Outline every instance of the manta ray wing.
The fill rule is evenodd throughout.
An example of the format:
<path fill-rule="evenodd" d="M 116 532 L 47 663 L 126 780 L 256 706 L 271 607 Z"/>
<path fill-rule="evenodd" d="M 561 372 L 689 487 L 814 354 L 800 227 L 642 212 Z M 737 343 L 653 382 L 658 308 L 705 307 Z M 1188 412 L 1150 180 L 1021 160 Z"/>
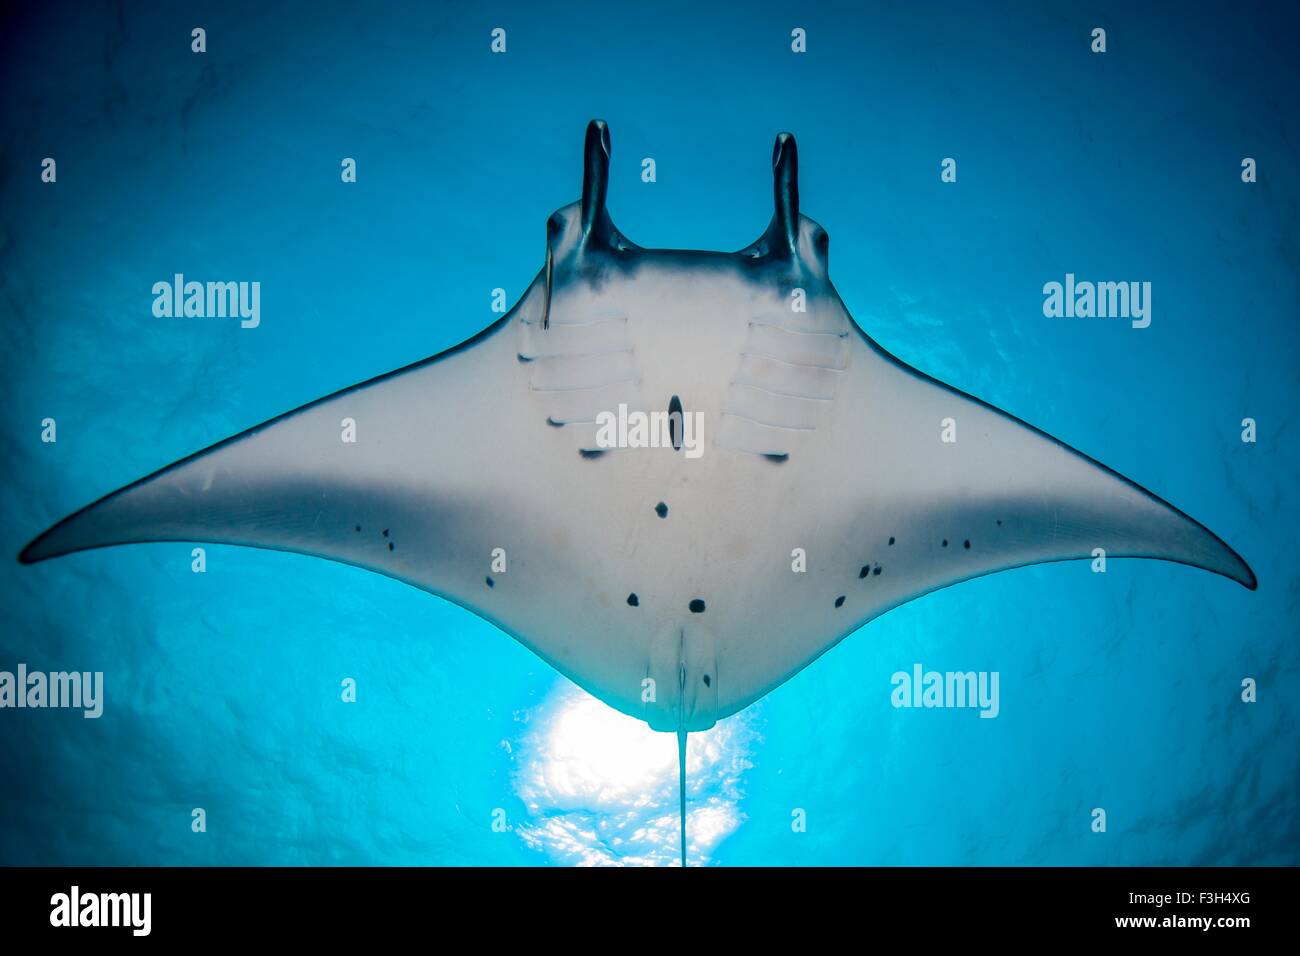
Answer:
<path fill-rule="evenodd" d="M 107 496 L 63 520 L 29 543 L 19 560 L 31 563 L 81 550 L 135 542 L 198 541 L 252 546 L 321 556 L 384 573 L 427 588 L 436 579 L 438 566 L 449 557 L 438 545 L 457 542 L 457 528 L 482 507 L 474 463 L 455 451 L 478 443 L 476 432 L 490 408 L 471 414 L 459 405 L 481 371 L 471 346 L 491 340 L 506 324 L 504 319 L 470 341 L 437 356 L 320 399 L 185 458 Z"/>
<path fill-rule="evenodd" d="M 1257 578 L 1243 559 L 1211 531 L 1144 488 L 1023 421 L 933 379 L 895 359 L 858 331 L 847 364 L 819 427 L 834 437 L 794 453 L 783 468 L 798 469 L 788 491 L 792 503 L 806 495 L 824 502 L 825 520 L 808 523 L 803 534 L 787 532 L 786 543 L 806 550 L 808 567 L 789 584 L 794 612 L 786 617 L 779 608 L 768 609 L 766 626 L 782 633 L 780 641 L 745 654 L 728 648 L 729 675 L 719 701 L 720 713 L 735 712 L 770 691 L 871 619 L 920 595 L 989 573 L 1045 562 L 1122 557 L 1156 558 L 1212 571 L 1254 590 Z"/>
<path fill-rule="evenodd" d="M 868 348 L 861 380 L 863 407 L 877 410 L 863 417 L 865 446 L 859 447 L 861 474 L 881 492 L 876 506 L 909 526 L 924 543 L 919 549 L 925 567 L 909 568 L 907 575 L 916 594 L 989 572 L 1036 563 L 1098 556 L 1152 558 L 1181 563 L 1221 574 L 1253 590 L 1257 579 L 1241 557 L 1208 529 L 1141 486 L 1023 421 L 912 369 L 885 353 L 864 335 Z"/>

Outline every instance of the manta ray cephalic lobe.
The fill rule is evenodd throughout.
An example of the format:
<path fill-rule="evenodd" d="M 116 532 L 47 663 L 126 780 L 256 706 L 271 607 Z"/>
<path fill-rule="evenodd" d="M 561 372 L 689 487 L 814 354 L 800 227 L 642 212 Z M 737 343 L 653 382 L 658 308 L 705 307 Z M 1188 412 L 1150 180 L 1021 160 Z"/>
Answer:
<path fill-rule="evenodd" d="M 781 133 L 773 151 L 775 214 L 760 239 L 737 253 L 644 249 L 624 238 L 605 209 L 611 147 L 606 124 L 594 120 L 587 129 L 582 197 L 549 217 L 545 265 L 509 313 L 478 335 L 448 351 L 318 400 L 175 463 L 86 507 L 36 538 L 19 556 L 25 564 L 89 548 L 145 541 L 207 541 L 306 553 L 378 571 L 455 602 L 498 625 L 588 692 L 680 740 L 757 701 L 867 621 L 927 592 L 994 571 L 1093 555 L 1159 558 L 1213 571 L 1254 589 L 1255 575 L 1236 553 L 1202 525 L 1139 486 L 1027 424 L 900 363 L 858 328 L 829 280 L 827 232 L 799 212 L 796 141 Z M 602 416 L 623 410 L 705 423 L 693 456 L 677 430 L 659 447 L 609 447 L 601 438 Z M 340 442 L 340 421 L 354 419 L 359 440 Z M 941 441 L 944 419 L 956 422 L 960 441 Z M 804 549 L 806 572 L 792 572 L 793 549 Z M 490 569 L 496 548 L 507 556 L 504 574 Z"/>

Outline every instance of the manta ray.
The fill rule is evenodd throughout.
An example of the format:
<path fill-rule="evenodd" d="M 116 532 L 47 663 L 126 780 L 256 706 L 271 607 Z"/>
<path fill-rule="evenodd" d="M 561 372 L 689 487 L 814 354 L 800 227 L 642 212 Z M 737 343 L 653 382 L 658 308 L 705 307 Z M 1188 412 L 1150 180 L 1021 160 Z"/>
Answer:
<path fill-rule="evenodd" d="M 788 132 L 777 136 L 773 153 L 774 215 L 760 239 L 736 253 L 642 248 L 623 236 L 606 209 L 611 144 L 606 123 L 592 120 L 586 131 L 581 198 L 547 220 L 545 264 L 511 310 L 477 335 L 439 354 L 317 400 L 190 456 L 97 501 L 37 536 L 19 555 L 25 564 L 91 548 L 139 542 L 200 541 L 274 549 L 323 557 L 394 577 L 486 618 L 601 701 L 678 738 L 682 864 L 686 862 L 686 738 L 762 698 L 867 622 L 907 601 L 976 576 L 1032 564 L 1105 555 L 1156 558 L 1210 570 L 1254 590 L 1257 578 L 1242 558 L 1207 528 L 1137 484 L 1019 419 L 907 366 L 880 346 L 854 321 L 828 276 L 828 232 L 799 211 L 796 141 Z M 668 415 L 671 440 L 656 447 L 612 447 L 600 438 L 601 421 L 621 409 Z M 679 430 L 686 414 L 703 416 L 702 454 L 686 455 Z"/>

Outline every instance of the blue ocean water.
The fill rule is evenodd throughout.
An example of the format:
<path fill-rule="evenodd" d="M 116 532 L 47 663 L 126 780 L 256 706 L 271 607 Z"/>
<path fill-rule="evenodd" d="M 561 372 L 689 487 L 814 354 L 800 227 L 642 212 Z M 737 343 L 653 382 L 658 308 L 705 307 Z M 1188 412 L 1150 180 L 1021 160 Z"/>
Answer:
<path fill-rule="evenodd" d="M 1101 576 L 1080 561 L 1008 571 L 926 596 L 872 622 L 777 691 L 690 744 L 692 864 L 1300 864 L 1300 573 L 1296 572 L 1300 281 L 1295 15 L 1279 5 L 863 4 L 331 4 L 43 5 L 0 20 L 0 380 L 3 388 L 0 552 L 14 556 L 31 537 L 76 508 L 175 459 L 317 397 L 452 346 L 490 323 L 494 287 L 515 298 L 541 267 L 546 216 L 578 197 L 584 123 L 607 119 L 614 143 L 609 205 L 621 229 L 642 246 L 741 249 L 771 216 L 771 139 L 783 128 L 799 137 L 802 209 L 831 233 L 831 276 L 858 323 L 902 360 L 1035 424 L 1172 501 L 1226 539 L 1258 573 L 1258 592 L 1180 565 L 1115 559 Z M 464 610 L 381 576 L 303 556 L 210 546 L 206 574 L 192 574 L 187 543 L 104 549 L 30 567 L 0 560 L 0 668 L 104 671 L 105 712 L 0 710 L 0 864 L 472 864 L 671 863 L 676 857 L 676 744 L 582 694 L 521 646 Z M 262 324 L 153 318 L 151 287 L 175 274 L 260 280 Z M 1152 282 L 1152 325 L 1042 316 L 1042 285 L 1065 276 Z M 892 673 L 925 668 L 1000 672 L 1001 714 L 892 708 Z M 340 183 L 341 158 L 357 159 L 358 182 Z M 39 181 L 44 156 L 58 160 L 56 185 Z M 1107 29 L 1107 53 L 1089 52 L 1092 28 Z M 191 53 L 191 28 L 207 29 L 207 53 Z M 957 183 L 940 182 L 942 158 L 958 160 Z M 1242 157 L 1258 160 L 1258 182 L 1241 182 Z M 340 702 L 342 678 L 357 680 L 357 703 Z M 506 54 L 489 51 L 494 27 L 507 30 Z M 44 418 L 57 419 L 58 442 L 40 442 Z M 794 27 L 807 30 L 807 53 L 790 51 Z M 1258 702 L 1240 701 L 1245 677 L 1258 681 Z M 655 158 L 657 182 L 641 182 L 642 158 Z M 1258 422 L 1258 441 L 1241 442 L 1243 418 Z M 1092 832 L 1093 808 L 1106 809 L 1107 831 Z"/>

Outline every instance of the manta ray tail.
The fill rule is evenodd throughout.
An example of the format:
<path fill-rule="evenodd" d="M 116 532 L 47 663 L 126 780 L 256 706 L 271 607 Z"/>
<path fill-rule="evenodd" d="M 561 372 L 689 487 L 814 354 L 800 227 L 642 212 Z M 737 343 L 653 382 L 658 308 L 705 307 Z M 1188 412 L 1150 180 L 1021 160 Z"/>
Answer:
<path fill-rule="evenodd" d="M 687 864 L 686 817 L 686 760 L 687 732 L 683 730 L 677 730 L 679 765 L 679 807 L 681 864 L 684 868 Z"/>

